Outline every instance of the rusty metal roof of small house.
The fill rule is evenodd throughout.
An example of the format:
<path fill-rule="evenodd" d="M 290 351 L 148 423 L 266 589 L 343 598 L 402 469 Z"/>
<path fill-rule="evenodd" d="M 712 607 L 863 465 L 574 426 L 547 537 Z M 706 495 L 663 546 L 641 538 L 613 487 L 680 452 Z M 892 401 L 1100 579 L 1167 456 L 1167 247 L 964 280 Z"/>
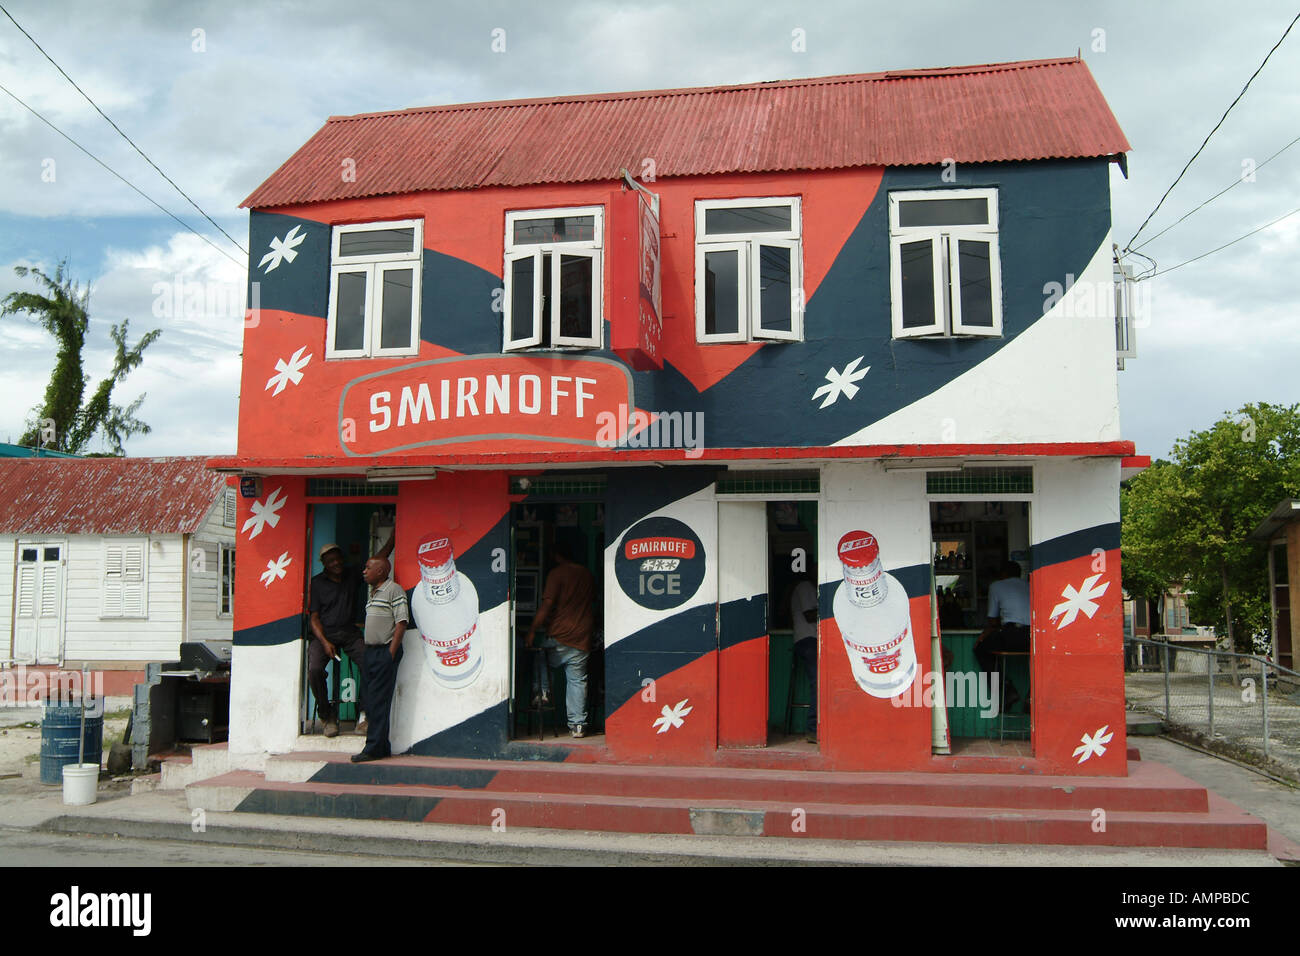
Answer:
<path fill-rule="evenodd" d="M 0 534 L 137 534 L 192 533 L 199 529 L 227 479 L 206 468 L 207 457 L 173 457 L 165 458 L 26 458 L 0 459 Z"/>
<path fill-rule="evenodd" d="M 440 106 L 334 117 L 241 204 L 252 208 L 423 191 L 616 180 L 622 167 L 639 176 L 644 159 L 654 160 L 656 177 L 927 164 L 1106 157 L 1131 149 L 1086 65 L 1076 58 L 811 78 L 732 86 L 600 94 Z M 355 178 L 341 175 L 345 159 L 354 162 Z"/>

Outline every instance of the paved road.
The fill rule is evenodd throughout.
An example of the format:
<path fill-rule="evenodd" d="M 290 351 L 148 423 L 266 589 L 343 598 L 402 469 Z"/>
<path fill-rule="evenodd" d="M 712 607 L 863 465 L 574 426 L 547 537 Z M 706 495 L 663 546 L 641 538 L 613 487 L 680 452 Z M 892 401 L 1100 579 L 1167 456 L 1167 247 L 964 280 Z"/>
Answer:
<path fill-rule="evenodd" d="M 161 840 L 93 836 L 69 836 L 0 828 L 0 866 L 21 867 L 59 866 L 64 867 L 240 866 L 305 867 L 412 866 L 489 865 L 447 861 L 400 859 L 349 854 L 331 854 L 244 847 L 228 847 Z"/>

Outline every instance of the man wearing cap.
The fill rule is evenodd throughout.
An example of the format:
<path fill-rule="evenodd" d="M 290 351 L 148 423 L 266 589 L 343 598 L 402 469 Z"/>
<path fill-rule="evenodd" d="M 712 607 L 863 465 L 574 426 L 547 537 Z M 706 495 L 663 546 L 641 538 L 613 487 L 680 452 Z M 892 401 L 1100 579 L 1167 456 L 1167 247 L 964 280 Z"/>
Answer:
<path fill-rule="evenodd" d="M 324 736 L 331 737 L 338 735 L 337 709 L 330 698 L 324 666 L 331 659 L 338 660 L 339 649 L 345 651 L 361 672 L 364 666 L 364 637 L 358 625 L 357 597 L 364 583 L 361 569 L 344 564 L 343 552 L 337 544 L 329 543 L 320 548 L 318 555 L 325 570 L 311 578 L 309 608 L 311 631 L 314 637 L 308 649 L 308 679 L 324 728 Z M 366 710 L 364 674 L 358 693 L 359 710 Z M 394 540 L 392 536 L 377 556 L 386 560 L 393 550 Z M 358 724 L 358 730 L 364 730 L 363 722 Z"/>

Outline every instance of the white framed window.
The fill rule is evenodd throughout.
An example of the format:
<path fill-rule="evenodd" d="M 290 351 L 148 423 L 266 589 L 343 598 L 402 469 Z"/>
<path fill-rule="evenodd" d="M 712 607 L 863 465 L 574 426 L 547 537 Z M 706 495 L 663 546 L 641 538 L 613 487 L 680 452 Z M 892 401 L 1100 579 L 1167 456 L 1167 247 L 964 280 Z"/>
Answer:
<path fill-rule="evenodd" d="M 697 341 L 701 342 L 798 341 L 802 339 L 803 302 L 802 293 L 801 208 L 799 197 L 698 200 L 695 205 L 696 264 L 695 279 Z"/>
<path fill-rule="evenodd" d="M 602 292 L 603 207 L 597 206 L 506 212 L 504 279 L 504 321 L 503 352 L 525 349 L 600 348 L 603 339 Z"/>
<path fill-rule="evenodd" d="M 219 547 L 219 571 L 217 580 L 218 594 L 217 608 L 219 617 L 230 617 L 233 612 L 233 604 L 235 577 L 235 556 L 236 550 L 234 545 L 222 543 Z"/>
<path fill-rule="evenodd" d="M 894 337 L 942 336 L 998 336 L 1002 334 L 1002 302 L 998 237 L 998 212 L 997 189 L 946 189 L 894 192 L 889 194 L 891 315 Z"/>
<path fill-rule="evenodd" d="M 147 583 L 148 539 L 105 539 L 103 546 L 103 576 L 101 590 L 102 597 L 101 618 L 147 618 Z"/>
<path fill-rule="evenodd" d="M 335 226 L 332 232 L 331 268 L 326 351 L 327 359 L 390 356 L 410 356 L 418 353 L 423 242 L 423 220 L 416 219 Z"/>

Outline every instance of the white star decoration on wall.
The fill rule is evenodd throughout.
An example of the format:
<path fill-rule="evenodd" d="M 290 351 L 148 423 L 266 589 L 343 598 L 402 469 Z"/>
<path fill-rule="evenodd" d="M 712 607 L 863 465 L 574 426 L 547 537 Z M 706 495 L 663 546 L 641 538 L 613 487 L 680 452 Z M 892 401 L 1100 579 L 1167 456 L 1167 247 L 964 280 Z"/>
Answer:
<path fill-rule="evenodd" d="M 282 239 L 273 237 L 270 244 L 271 251 L 262 257 L 258 267 L 267 266 L 263 273 L 268 273 L 278 267 L 282 261 L 293 262 L 298 254 L 295 250 L 306 238 L 305 234 L 299 234 L 300 226 L 295 225 Z"/>
<path fill-rule="evenodd" d="M 266 569 L 259 578 L 264 582 L 264 586 L 267 587 L 275 580 L 285 578 L 287 566 L 292 562 L 288 552 L 286 551 L 273 561 L 268 561 Z"/>
<path fill-rule="evenodd" d="M 859 356 L 845 367 L 842 373 L 832 367 L 826 374 L 827 384 L 821 386 L 813 393 L 812 400 L 816 401 L 819 397 L 826 396 L 818 408 L 825 408 L 835 403 L 842 393 L 847 400 L 852 400 L 860 389 L 855 383 L 865 377 L 871 366 L 858 370 L 857 366 L 866 356 Z"/>
<path fill-rule="evenodd" d="M 300 383 L 303 377 L 302 369 L 306 367 L 312 358 L 312 354 L 302 355 L 305 350 L 305 346 L 298 349 L 290 358 L 287 363 L 284 359 L 278 359 L 275 366 L 277 373 L 268 379 L 264 390 L 276 386 L 272 396 L 279 395 L 289 383 L 296 385 Z"/>
<path fill-rule="evenodd" d="M 1109 725 L 1104 725 L 1092 735 L 1085 733 L 1081 739 L 1081 745 L 1073 751 L 1073 756 L 1079 757 L 1078 763 L 1081 764 L 1094 755 L 1099 756 L 1103 755 L 1107 749 L 1105 745 L 1113 739 L 1113 733 L 1108 733 Z"/>
<path fill-rule="evenodd" d="M 250 540 L 258 536 L 267 524 L 272 528 L 276 527 L 281 516 L 277 512 L 287 503 L 287 496 L 282 496 L 282 488 L 276 488 L 268 497 L 265 503 L 255 501 L 251 508 L 252 515 L 248 518 L 242 527 L 240 532 L 252 530 L 249 536 Z"/>
<path fill-rule="evenodd" d="M 1102 575 L 1098 574 L 1086 579 L 1077 591 L 1073 585 L 1067 585 L 1061 594 L 1066 600 L 1054 607 L 1048 619 L 1062 618 L 1057 624 L 1058 630 L 1074 622 L 1080 612 L 1084 613 L 1090 620 L 1099 608 L 1097 602 L 1093 599 L 1101 596 L 1108 590 L 1109 582 L 1103 584 L 1099 587 L 1094 587 Z"/>
<path fill-rule="evenodd" d="M 664 733 L 671 728 L 678 728 L 684 725 L 684 717 L 694 709 L 688 706 L 688 699 L 684 699 L 671 708 L 666 705 L 661 709 L 662 716 L 656 719 L 651 725 L 658 728 L 657 733 Z"/>

